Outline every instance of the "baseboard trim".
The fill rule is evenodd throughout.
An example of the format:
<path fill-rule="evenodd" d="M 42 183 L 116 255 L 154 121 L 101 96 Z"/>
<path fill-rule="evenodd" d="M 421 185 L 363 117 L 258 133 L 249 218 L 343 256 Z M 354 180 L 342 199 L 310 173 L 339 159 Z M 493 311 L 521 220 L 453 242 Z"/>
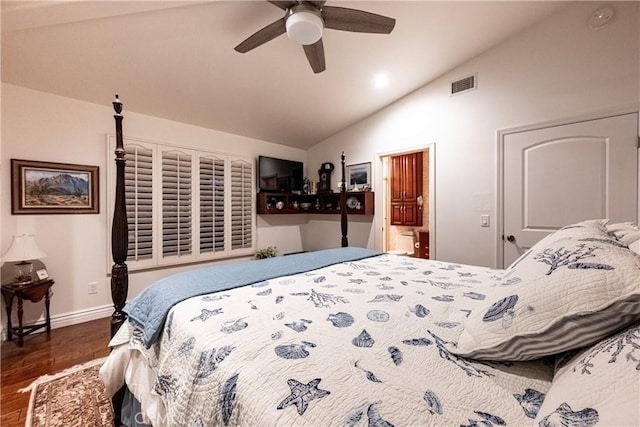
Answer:
<path fill-rule="evenodd" d="M 51 328 L 54 329 L 69 326 L 103 318 L 111 316 L 114 310 L 112 305 L 105 305 L 83 310 L 51 316 Z M 36 323 L 41 323 L 45 321 L 44 315 L 35 321 L 25 323 L 24 328 Z M 3 325 L 2 332 L 2 341 L 6 341 L 7 335 L 6 325 Z M 44 332 L 44 329 L 34 332 L 34 334 Z"/>
<path fill-rule="evenodd" d="M 73 325 L 99 319 L 111 316 L 114 310 L 112 305 L 103 305 L 105 306 L 100 306 L 89 309 L 72 312 L 51 317 L 51 325 L 52 329 Z"/>

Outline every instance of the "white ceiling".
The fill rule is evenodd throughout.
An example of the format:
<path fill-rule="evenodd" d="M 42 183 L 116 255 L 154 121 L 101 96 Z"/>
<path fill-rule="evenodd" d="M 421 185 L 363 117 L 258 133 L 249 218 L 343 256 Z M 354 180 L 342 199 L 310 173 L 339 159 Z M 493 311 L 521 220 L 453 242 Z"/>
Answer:
<path fill-rule="evenodd" d="M 302 50 L 284 35 L 243 55 L 232 50 L 236 45 L 259 29 L 283 16 L 282 10 L 264 1 L 24 1 L 2 0 L 2 81 L 60 95 L 109 106 L 115 92 L 119 93 L 127 110 L 305 149 L 406 95 L 446 72 L 548 16 L 565 3 L 552 1 L 443 1 L 327 1 L 328 5 L 350 7 L 393 17 L 398 21 L 391 35 L 364 34 L 327 30 L 323 36 L 327 70 L 319 74 L 313 74 Z M 379 72 L 387 73 L 390 83 L 385 89 L 374 89 L 372 79 Z"/>

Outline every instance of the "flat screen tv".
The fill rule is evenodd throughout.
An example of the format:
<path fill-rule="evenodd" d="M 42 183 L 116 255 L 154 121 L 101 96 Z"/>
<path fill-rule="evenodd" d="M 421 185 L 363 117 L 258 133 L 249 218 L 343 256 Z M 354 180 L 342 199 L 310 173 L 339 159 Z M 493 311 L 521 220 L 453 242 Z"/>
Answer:
<path fill-rule="evenodd" d="M 303 162 L 275 158 L 264 156 L 259 156 L 258 163 L 258 186 L 260 191 L 289 192 L 299 192 L 303 190 L 304 181 L 303 172 Z"/>

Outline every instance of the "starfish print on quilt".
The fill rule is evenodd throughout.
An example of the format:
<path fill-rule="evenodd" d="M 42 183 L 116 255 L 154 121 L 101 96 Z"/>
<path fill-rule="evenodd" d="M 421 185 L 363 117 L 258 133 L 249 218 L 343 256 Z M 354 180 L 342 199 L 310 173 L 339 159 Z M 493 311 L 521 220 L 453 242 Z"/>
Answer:
<path fill-rule="evenodd" d="M 286 380 L 291 391 L 291 394 L 281 401 L 277 408 L 279 411 L 291 405 L 295 405 L 300 416 L 303 415 L 307 408 L 310 401 L 318 398 L 322 398 L 330 394 L 330 391 L 318 389 L 318 385 L 322 378 L 317 378 L 305 384 L 293 379 Z"/>

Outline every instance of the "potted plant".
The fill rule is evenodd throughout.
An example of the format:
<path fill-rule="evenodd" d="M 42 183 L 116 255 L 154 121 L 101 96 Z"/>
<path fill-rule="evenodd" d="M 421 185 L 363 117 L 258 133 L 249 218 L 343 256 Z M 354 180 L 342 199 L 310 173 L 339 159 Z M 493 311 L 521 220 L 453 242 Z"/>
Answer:
<path fill-rule="evenodd" d="M 270 246 L 268 247 L 255 250 L 254 254 L 254 258 L 257 259 L 263 259 L 273 257 L 275 257 L 277 253 L 277 248 L 274 246 Z"/>

